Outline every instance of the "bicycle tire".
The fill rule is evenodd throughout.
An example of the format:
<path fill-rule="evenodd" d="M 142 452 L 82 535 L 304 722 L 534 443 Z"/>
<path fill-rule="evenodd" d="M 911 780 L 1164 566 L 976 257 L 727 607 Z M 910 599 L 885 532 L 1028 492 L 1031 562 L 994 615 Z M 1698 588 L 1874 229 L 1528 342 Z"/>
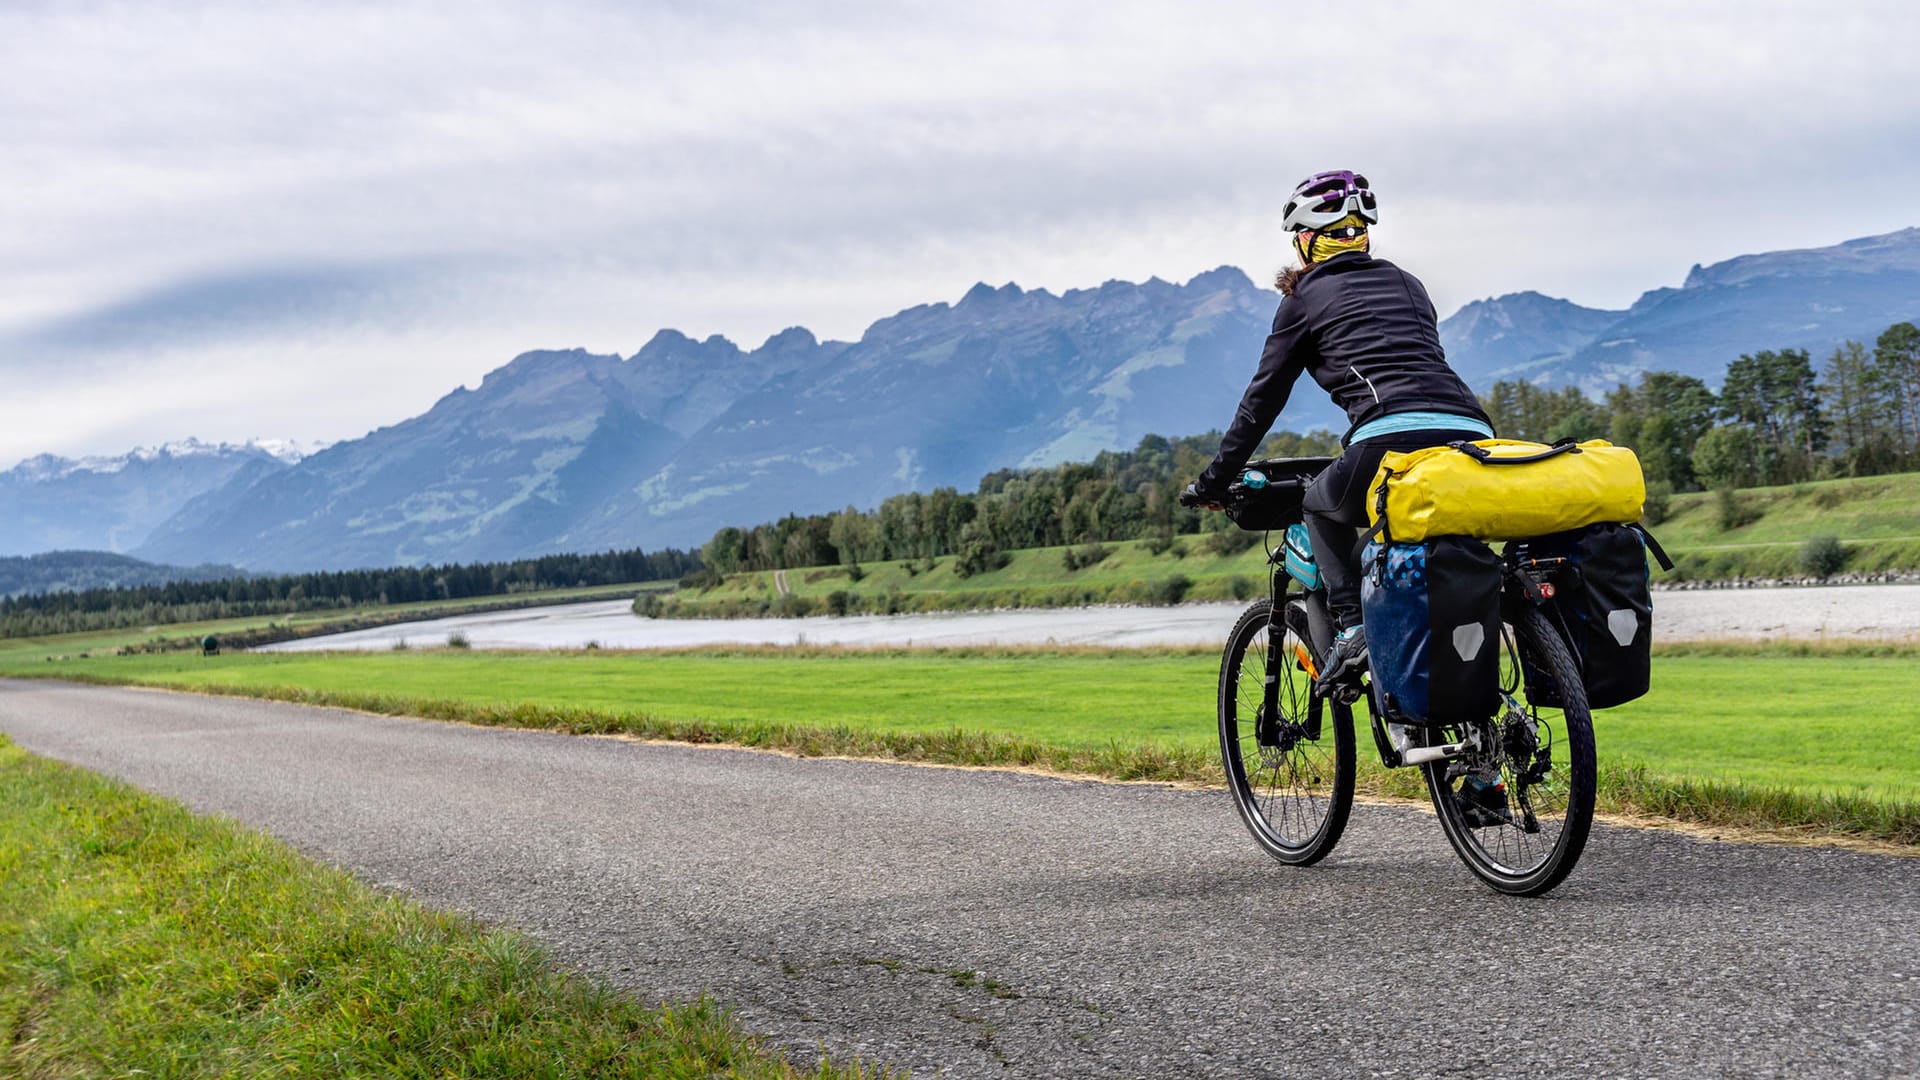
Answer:
<path fill-rule="evenodd" d="M 1559 885 L 1574 870 L 1590 832 L 1596 788 L 1596 767 L 1591 715 L 1577 664 L 1560 634 L 1540 611 L 1529 607 L 1510 624 L 1510 644 L 1503 644 L 1503 687 L 1513 688 L 1500 716 L 1484 723 L 1497 752 L 1422 766 L 1436 812 L 1453 850 L 1475 875 L 1495 890 L 1509 895 L 1539 896 Z M 1524 689 L 1516 649 L 1550 672 L 1561 692 L 1561 706 L 1550 710 L 1519 702 Z M 1462 790 L 1475 763 L 1489 769 L 1497 765 L 1504 790 L 1505 819 L 1474 806 Z M 1551 845 L 1525 839 L 1547 829 L 1529 799 L 1537 797 L 1548 807 L 1553 798 L 1560 799 Z M 1465 729 L 1449 725 L 1427 737 L 1453 742 L 1465 736 Z M 1533 739 L 1533 747 L 1518 753 L 1508 737 Z M 1517 788 L 1523 813 L 1515 818 L 1512 799 Z M 1564 746 L 1564 769 L 1550 760 Z M 1547 758 L 1540 758 L 1543 731 Z M 1530 862 L 1521 859 L 1528 852 L 1536 853 Z M 1521 781 L 1540 772 L 1540 779 Z"/>
<path fill-rule="evenodd" d="M 1298 599 L 1289 602 L 1283 615 L 1275 741 L 1262 746 L 1259 720 L 1266 672 L 1274 654 L 1269 623 L 1271 600 L 1254 601 L 1234 626 L 1223 655 L 1218 699 L 1220 743 L 1227 784 L 1238 814 L 1260 847 L 1282 863 L 1303 866 L 1318 862 L 1334 849 L 1351 815 L 1354 781 L 1354 738 L 1351 708 L 1311 698 L 1311 677 L 1298 661 L 1285 659 L 1297 643 L 1317 665 L 1304 607 Z M 1253 754 L 1254 770 L 1248 770 L 1248 754 Z"/>

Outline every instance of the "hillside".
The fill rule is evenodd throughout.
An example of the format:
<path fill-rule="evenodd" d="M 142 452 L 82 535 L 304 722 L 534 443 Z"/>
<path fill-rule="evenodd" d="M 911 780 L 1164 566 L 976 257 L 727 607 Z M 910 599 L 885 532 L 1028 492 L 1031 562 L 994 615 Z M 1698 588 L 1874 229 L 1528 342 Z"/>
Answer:
<path fill-rule="evenodd" d="M 0 598 L 36 593 L 164 584 L 177 581 L 213 581 L 243 576 L 232 566 L 205 565 L 188 568 L 153 564 L 115 553 L 95 551 L 55 551 L 24 557 L 0 556 Z"/>

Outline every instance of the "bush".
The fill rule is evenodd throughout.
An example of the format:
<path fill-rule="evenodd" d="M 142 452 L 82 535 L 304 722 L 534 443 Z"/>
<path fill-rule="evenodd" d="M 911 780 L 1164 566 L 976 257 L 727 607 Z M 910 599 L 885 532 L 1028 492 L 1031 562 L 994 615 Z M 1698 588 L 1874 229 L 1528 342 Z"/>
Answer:
<path fill-rule="evenodd" d="M 1838 537 L 1826 535 L 1809 538 L 1799 549 L 1796 563 L 1801 572 L 1824 580 L 1844 569 L 1850 557 Z"/>
<path fill-rule="evenodd" d="M 1729 531 L 1757 522 L 1763 515 L 1763 511 L 1751 500 L 1741 497 L 1732 486 L 1724 486 L 1716 490 L 1715 503 L 1718 523 L 1721 531 Z"/>
<path fill-rule="evenodd" d="M 954 573 L 962 579 L 1003 568 L 1011 562 L 1011 555 L 1002 551 L 989 539 L 982 535 L 976 535 L 966 540 L 954 564 Z M 928 569 L 932 568 L 933 563 L 929 558 Z"/>
<path fill-rule="evenodd" d="M 1185 575 L 1175 574 L 1168 578 L 1152 583 L 1150 593 L 1153 603 L 1165 605 L 1179 604 L 1191 587 L 1191 581 Z"/>
<path fill-rule="evenodd" d="M 861 597 L 847 590 L 833 590 L 826 598 L 826 609 L 829 615 L 839 617 L 846 616 L 851 611 L 858 610 L 861 604 Z"/>
<path fill-rule="evenodd" d="M 723 584 L 725 579 L 723 575 L 717 571 L 709 568 L 702 568 L 683 575 L 679 581 L 679 588 L 688 591 L 698 590 L 703 592 Z"/>
<path fill-rule="evenodd" d="M 1647 484 L 1643 518 L 1644 523 L 1648 525 L 1657 525 L 1665 521 L 1670 514 L 1670 502 L 1673 491 L 1672 485 L 1663 479 Z"/>
<path fill-rule="evenodd" d="M 1245 575 L 1233 575 L 1229 581 L 1229 593 L 1235 600 L 1243 600 L 1252 598 L 1256 594 L 1257 584 L 1253 579 Z"/>
<path fill-rule="evenodd" d="M 1112 554 L 1112 550 L 1104 545 L 1096 542 L 1083 545 L 1077 548 L 1068 548 L 1063 552 L 1062 559 L 1064 568 L 1070 572 L 1096 565 L 1106 559 Z"/>
<path fill-rule="evenodd" d="M 1146 539 L 1143 546 L 1151 555 L 1157 556 L 1165 554 L 1175 545 L 1173 533 L 1169 530 L 1155 533 Z"/>
<path fill-rule="evenodd" d="M 857 583 L 863 579 L 866 575 L 864 568 L 857 563 L 850 563 L 846 568 L 846 572 L 848 577 L 851 582 Z"/>
<path fill-rule="evenodd" d="M 646 592 L 636 597 L 632 606 L 632 610 L 636 615 L 647 618 L 659 618 L 663 611 L 664 603 L 659 595 L 653 592 Z"/>
<path fill-rule="evenodd" d="M 471 642 L 464 632 L 456 631 L 448 635 L 446 642 L 446 646 L 451 649 L 471 649 Z"/>
<path fill-rule="evenodd" d="M 1187 555 L 1189 551 L 1187 543 L 1183 539 L 1172 543 L 1169 549 L 1169 553 L 1176 559 L 1184 559 Z"/>
<path fill-rule="evenodd" d="M 1248 531 L 1235 528 L 1209 534 L 1204 543 L 1208 551 L 1217 556 L 1225 557 L 1239 554 L 1254 546 L 1259 540 L 1258 534 Z"/>
<path fill-rule="evenodd" d="M 787 617 L 804 617 L 812 613 L 815 607 L 815 602 L 810 598 L 791 593 L 785 596 L 781 597 L 775 609 L 780 616 Z"/>

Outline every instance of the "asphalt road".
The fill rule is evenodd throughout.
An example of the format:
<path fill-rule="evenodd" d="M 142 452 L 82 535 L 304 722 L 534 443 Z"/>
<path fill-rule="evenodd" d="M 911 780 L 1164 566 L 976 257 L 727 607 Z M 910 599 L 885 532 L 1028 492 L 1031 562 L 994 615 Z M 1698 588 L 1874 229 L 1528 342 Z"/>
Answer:
<path fill-rule="evenodd" d="M 1258 854 L 1221 793 L 659 745 L 410 721 L 268 703 L 38 683 L 0 682 L 0 729 L 29 750 L 98 770 L 266 830 L 383 886 L 532 932 L 567 962 L 652 998 L 711 993 L 797 1060 L 854 1055 L 948 1076 L 1120 1076 L 1915 1075 L 1920 1062 L 1920 861 L 1827 850 L 1709 843 L 1658 831 L 1600 828 L 1574 878 L 1545 900 L 1504 899 L 1483 888 L 1456 862 L 1432 818 L 1414 809 L 1365 807 L 1328 863 L 1301 871 Z"/>

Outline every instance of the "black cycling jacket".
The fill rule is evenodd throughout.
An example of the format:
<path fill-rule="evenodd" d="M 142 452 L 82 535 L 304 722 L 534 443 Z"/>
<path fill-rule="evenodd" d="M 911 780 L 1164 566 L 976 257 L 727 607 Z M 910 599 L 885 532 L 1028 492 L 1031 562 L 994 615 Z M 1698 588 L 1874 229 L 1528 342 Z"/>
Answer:
<path fill-rule="evenodd" d="M 1414 411 L 1434 411 L 1491 422 L 1469 388 L 1446 363 L 1438 334 L 1436 312 L 1420 280 L 1387 261 L 1354 251 L 1335 256 L 1300 277 L 1291 296 L 1281 302 L 1256 373 L 1245 392 L 1215 460 L 1203 473 L 1198 486 L 1204 491 L 1221 491 L 1235 478 L 1285 406 L 1299 374 L 1307 371 L 1346 413 L 1350 424 L 1343 445 L 1356 427 L 1383 416 Z"/>

